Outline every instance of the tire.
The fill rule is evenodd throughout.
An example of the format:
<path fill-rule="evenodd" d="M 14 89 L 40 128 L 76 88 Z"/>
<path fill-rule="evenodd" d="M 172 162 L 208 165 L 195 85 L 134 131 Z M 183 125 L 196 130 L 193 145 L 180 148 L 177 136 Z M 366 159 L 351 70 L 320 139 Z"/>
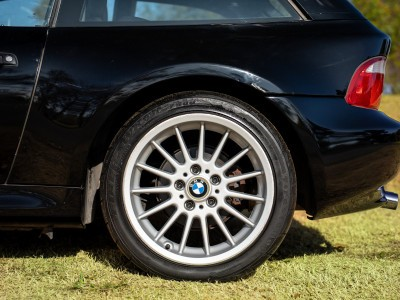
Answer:
<path fill-rule="evenodd" d="M 179 280 L 224 281 L 233 280 L 249 274 L 275 251 L 282 241 L 291 223 L 296 200 L 296 183 L 295 172 L 288 148 L 273 125 L 262 115 L 248 105 L 236 99 L 223 95 L 205 92 L 192 92 L 172 95 L 158 101 L 128 121 L 115 138 L 107 154 L 102 175 L 101 189 L 103 214 L 112 237 L 125 255 L 137 266 L 148 273 Z"/>

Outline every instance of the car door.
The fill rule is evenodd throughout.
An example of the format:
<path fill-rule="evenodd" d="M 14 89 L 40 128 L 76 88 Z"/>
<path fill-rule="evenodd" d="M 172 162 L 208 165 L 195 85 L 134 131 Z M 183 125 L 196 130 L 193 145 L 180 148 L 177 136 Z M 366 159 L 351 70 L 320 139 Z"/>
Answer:
<path fill-rule="evenodd" d="M 49 21 L 54 0 L 8 0 L 0 2 L 0 184 L 5 183 L 13 163 L 14 158 L 18 147 L 18 144 L 23 132 L 24 125 L 30 105 L 45 43 Z"/>

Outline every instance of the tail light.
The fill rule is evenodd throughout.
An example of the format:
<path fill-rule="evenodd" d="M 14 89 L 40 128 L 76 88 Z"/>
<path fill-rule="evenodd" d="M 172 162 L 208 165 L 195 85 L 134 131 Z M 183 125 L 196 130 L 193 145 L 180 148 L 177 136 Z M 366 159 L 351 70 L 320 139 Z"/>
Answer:
<path fill-rule="evenodd" d="M 345 98 L 347 103 L 351 105 L 361 107 L 373 109 L 378 109 L 380 104 L 381 98 L 383 91 L 384 80 L 386 61 L 386 57 L 376 57 L 366 61 L 359 66 L 355 72 L 352 78 Z"/>

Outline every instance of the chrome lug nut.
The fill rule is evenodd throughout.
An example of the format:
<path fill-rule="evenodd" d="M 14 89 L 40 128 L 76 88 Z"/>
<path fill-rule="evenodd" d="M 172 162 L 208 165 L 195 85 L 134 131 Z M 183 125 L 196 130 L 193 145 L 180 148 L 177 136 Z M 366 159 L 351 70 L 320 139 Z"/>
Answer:
<path fill-rule="evenodd" d="M 191 169 L 192 174 L 197 175 L 199 175 L 201 171 L 201 167 L 198 165 L 196 164 L 192 166 Z"/>
<path fill-rule="evenodd" d="M 207 205 L 212 208 L 216 206 L 217 204 L 217 200 L 215 198 L 211 197 L 207 199 Z"/>
<path fill-rule="evenodd" d="M 177 190 L 183 190 L 185 186 L 185 185 L 184 181 L 180 180 L 177 180 L 174 185 Z"/>
<path fill-rule="evenodd" d="M 213 175 L 211 178 L 211 183 L 214 185 L 219 185 L 221 183 L 221 179 L 220 176 L 216 175 Z"/>
<path fill-rule="evenodd" d="M 187 210 L 191 211 L 194 210 L 195 206 L 195 205 L 194 201 L 190 200 L 189 200 L 185 202 L 184 206 Z"/>

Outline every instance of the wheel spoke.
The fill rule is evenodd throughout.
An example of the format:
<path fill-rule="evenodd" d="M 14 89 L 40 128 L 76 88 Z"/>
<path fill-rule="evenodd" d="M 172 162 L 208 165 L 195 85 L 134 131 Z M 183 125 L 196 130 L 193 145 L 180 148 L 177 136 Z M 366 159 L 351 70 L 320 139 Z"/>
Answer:
<path fill-rule="evenodd" d="M 264 173 L 261 171 L 253 171 L 255 172 L 251 172 L 243 174 L 236 176 L 230 177 L 226 179 L 227 184 L 228 184 L 241 181 L 242 180 L 244 180 L 256 177 L 261 175 Z"/>
<path fill-rule="evenodd" d="M 152 144 L 162 155 L 175 169 L 176 170 L 179 168 L 180 164 L 160 145 L 157 142 L 153 141 L 152 140 Z"/>
<path fill-rule="evenodd" d="M 235 243 L 231 234 L 225 224 L 221 219 L 221 218 L 218 213 L 215 213 L 213 216 L 214 219 L 217 223 L 219 227 L 226 237 L 229 242 L 232 246 L 235 246 Z"/>
<path fill-rule="evenodd" d="M 251 227 L 255 227 L 255 224 L 248 218 L 238 211 L 228 204 L 225 204 L 222 208 L 230 214 L 237 218 Z"/>
<path fill-rule="evenodd" d="M 189 215 L 188 215 L 185 226 L 184 231 L 182 236 L 180 245 L 179 252 L 181 254 L 183 253 L 184 249 L 186 246 L 190 231 L 191 227 L 192 227 L 193 217 Z"/>
<path fill-rule="evenodd" d="M 215 150 L 213 155 L 210 161 L 212 163 L 215 165 L 216 162 L 221 153 L 222 150 L 229 136 L 230 132 L 229 130 L 227 131 L 226 131 L 219 144 L 216 150 Z"/>
<path fill-rule="evenodd" d="M 131 190 L 131 193 L 134 194 L 147 194 L 166 193 L 170 193 L 171 187 L 169 186 L 164 186 L 162 187 L 154 187 L 136 188 Z"/>
<path fill-rule="evenodd" d="M 174 203 L 172 199 L 165 201 L 154 207 L 146 211 L 137 218 L 140 220 L 145 219 L 152 215 L 165 209 L 173 205 Z"/>
<path fill-rule="evenodd" d="M 201 229 L 203 238 L 204 249 L 207 256 L 211 255 L 210 254 L 210 251 L 209 236 L 207 222 L 206 217 L 201 217 L 203 218 L 200 218 L 201 225 Z"/>
<path fill-rule="evenodd" d="M 230 168 L 236 163 L 250 151 L 250 148 L 248 147 L 244 149 L 231 159 L 222 166 L 223 171 L 225 172 Z"/>
<path fill-rule="evenodd" d="M 266 200 L 262 197 L 250 194 L 237 192 L 229 190 L 226 194 L 227 197 L 237 198 L 254 201 L 260 202 L 264 202 Z"/>
<path fill-rule="evenodd" d="M 203 122 L 201 123 L 200 132 L 199 143 L 198 156 L 198 160 L 204 160 L 204 156 L 205 138 L 205 126 Z"/>
<path fill-rule="evenodd" d="M 150 166 L 145 164 L 139 163 L 138 162 L 137 167 L 143 170 L 147 171 L 160 177 L 166 178 L 167 179 L 172 180 L 172 174 L 161 170 Z"/>
<path fill-rule="evenodd" d="M 158 241 L 168 230 L 175 222 L 179 217 L 182 214 L 177 211 L 176 211 L 162 228 L 158 233 L 156 237 L 155 236 L 155 241 Z"/>
<path fill-rule="evenodd" d="M 191 157 L 188 151 L 186 144 L 184 140 L 181 132 L 179 128 L 177 127 L 176 126 L 175 130 L 177 138 L 181 148 L 181 150 L 185 160 L 185 163 L 189 163 L 191 161 Z"/>

